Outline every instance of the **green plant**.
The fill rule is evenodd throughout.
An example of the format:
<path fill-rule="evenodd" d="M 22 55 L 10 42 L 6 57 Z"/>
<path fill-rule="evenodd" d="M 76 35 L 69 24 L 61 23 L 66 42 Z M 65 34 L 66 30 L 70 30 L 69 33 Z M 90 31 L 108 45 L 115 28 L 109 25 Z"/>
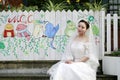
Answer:
<path fill-rule="evenodd" d="M 28 11 L 32 10 L 33 11 L 38 10 L 38 7 L 36 6 L 29 6 L 27 7 L 22 4 L 21 5 L 20 7 L 13 7 L 9 10 L 14 11 L 15 10 L 16 11 L 20 11 L 18 10 L 25 11 L 25 10 Z"/>
<path fill-rule="evenodd" d="M 60 11 L 66 8 L 67 7 L 64 3 L 64 2 L 59 3 L 55 3 L 50 0 L 43 5 L 43 10 L 55 11 L 60 10 Z"/>
<path fill-rule="evenodd" d="M 120 49 L 117 50 L 119 51 L 114 51 L 110 54 L 105 54 L 105 56 L 116 56 L 120 57 Z"/>
<path fill-rule="evenodd" d="M 107 4 L 102 4 L 102 0 L 101 0 L 98 2 L 95 0 L 94 1 L 93 3 L 87 3 L 89 2 L 85 3 L 86 8 L 87 7 L 89 8 L 87 9 L 92 9 L 94 11 L 98 10 L 99 11 L 106 8 Z"/>

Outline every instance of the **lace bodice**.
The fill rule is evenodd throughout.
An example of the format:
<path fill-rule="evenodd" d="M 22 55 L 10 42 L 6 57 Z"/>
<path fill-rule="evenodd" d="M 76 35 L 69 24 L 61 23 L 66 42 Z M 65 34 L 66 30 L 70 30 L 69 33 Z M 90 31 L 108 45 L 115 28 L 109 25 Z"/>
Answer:
<path fill-rule="evenodd" d="M 74 60 L 77 61 L 81 59 L 79 58 L 82 58 L 84 56 L 89 56 L 88 51 L 88 43 L 87 42 L 83 42 L 75 41 L 71 43 L 71 52 Z"/>

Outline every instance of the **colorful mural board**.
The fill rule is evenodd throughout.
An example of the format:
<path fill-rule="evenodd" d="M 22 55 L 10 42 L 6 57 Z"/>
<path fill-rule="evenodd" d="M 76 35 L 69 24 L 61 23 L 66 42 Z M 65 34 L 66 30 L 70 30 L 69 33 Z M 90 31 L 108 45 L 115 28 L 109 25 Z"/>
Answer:
<path fill-rule="evenodd" d="M 73 12 L 52 12 L 14 12 L 16 11 L 12 12 L 8 11 L 10 12 L 1 12 L 0 15 L 0 58 L 1 58 L 0 60 L 39 60 L 46 59 L 44 60 L 53 59 L 60 59 L 65 50 L 67 44 L 71 35 L 75 33 L 77 23 L 79 20 L 84 19 L 88 21 L 91 25 L 97 42 L 99 42 L 99 27 L 97 23 L 98 23 L 94 16 L 91 14 L 87 14 L 77 12 L 77 14 L 73 14 Z M 65 14 L 66 16 L 66 17 L 64 16 Z M 52 15 L 50 14 L 52 13 Z"/>

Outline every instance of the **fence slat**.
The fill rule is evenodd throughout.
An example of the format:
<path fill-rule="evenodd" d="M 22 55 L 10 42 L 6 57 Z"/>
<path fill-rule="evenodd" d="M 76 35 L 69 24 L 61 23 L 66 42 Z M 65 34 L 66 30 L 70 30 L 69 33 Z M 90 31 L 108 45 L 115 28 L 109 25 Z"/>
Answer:
<path fill-rule="evenodd" d="M 73 18 L 72 19 L 73 21 L 76 25 L 77 28 L 78 22 L 78 13 L 75 9 L 72 13 L 73 13 L 72 16 Z"/>
<path fill-rule="evenodd" d="M 64 31 L 66 27 L 66 11 L 63 10 L 61 13 L 61 27 L 63 27 L 59 30 L 59 34 L 62 34 L 63 36 L 64 32 Z"/>
<path fill-rule="evenodd" d="M 107 22 L 106 20 L 107 24 L 107 53 L 110 54 L 111 52 L 111 15 L 109 14 L 107 14 L 107 20 L 106 18 Z"/>
<path fill-rule="evenodd" d="M 114 44 L 113 42 L 114 46 L 114 50 L 116 50 L 117 52 L 118 48 L 118 18 L 117 14 L 114 14 L 113 17 L 113 25 L 114 23 L 113 27 L 114 33 L 113 32 L 114 38 Z"/>
<path fill-rule="evenodd" d="M 55 25 L 59 25 L 59 29 L 57 33 L 57 35 L 58 35 L 62 34 L 60 32 L 62 29 L 61 23 L 62 21 L 61 20 L 62 16 L 61 18 L 61 13 L 58 9 L 58 11 L 56 11 L 55 18 Z M 55 59 L 58 60 L 62 59 L 61 58 L 61 55 L 63 54 L 60 54 L 56 53 Z M 61 40 L 62 39 L 58 40 L 61 41 Z M 58 44 L 57 43 L 57 45 L 58 45 Z"/>
<path fill-rule="evenodd" d="M 102 59 L 105 53 L 105 12 L 103 11 L 101 11 L 100 18 L 100 52 L 101 50 L 99 57 L 100 55 L 100 59 Z"/>

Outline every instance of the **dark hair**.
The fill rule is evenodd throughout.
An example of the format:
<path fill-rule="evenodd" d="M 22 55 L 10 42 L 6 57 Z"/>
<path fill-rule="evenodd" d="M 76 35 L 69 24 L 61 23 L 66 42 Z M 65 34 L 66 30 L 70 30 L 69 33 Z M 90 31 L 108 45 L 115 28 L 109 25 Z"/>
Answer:
<path fill-rule="evenodd" d="M 87 30 L 90 26 L 88 22 L 84 20 L 80 20 L 78 23 L 82 22 L 86 24 L 86 28 Z"/>

